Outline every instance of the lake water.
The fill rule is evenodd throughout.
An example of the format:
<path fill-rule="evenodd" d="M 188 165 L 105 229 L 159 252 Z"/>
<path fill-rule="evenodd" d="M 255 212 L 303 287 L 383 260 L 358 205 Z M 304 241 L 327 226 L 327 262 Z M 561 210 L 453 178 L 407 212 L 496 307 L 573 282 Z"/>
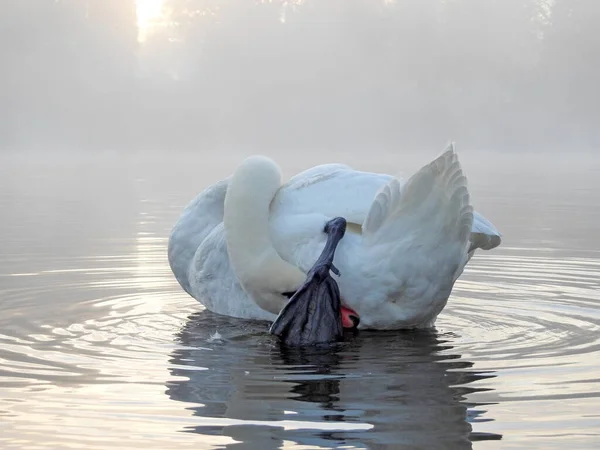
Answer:
<path fill-rule="evenodd" d="M 575 155 L 555 157 L 465 153 L 460 155 L 469 180 L 473 203 L 504 235 L 503 245 L 490 252 L 478 252 L 459 280 L 434 332 L 362 332 L 331 351 L 283 352 L 267 333 L 268 324 L 241 321 L 210 314 L 178 287 L 166 260 L 167 235 L 184 205 L 205 186 L 229 174 L 241 156 L 145 156 L 107 154 L 83 157 L 65 154 L 0 156 L 0 449 L 130 449 L 284 448 L 521 449 L 590 449 L 600 447 L 600 166 L 598 157 Z M 287 156 L 280 161 L 288 175 L 313 164 L 338 160 L 364 169 L 386 171 L 391 167 L 411 167 L 428 162 L 427 156 L 365 155 Z"/>

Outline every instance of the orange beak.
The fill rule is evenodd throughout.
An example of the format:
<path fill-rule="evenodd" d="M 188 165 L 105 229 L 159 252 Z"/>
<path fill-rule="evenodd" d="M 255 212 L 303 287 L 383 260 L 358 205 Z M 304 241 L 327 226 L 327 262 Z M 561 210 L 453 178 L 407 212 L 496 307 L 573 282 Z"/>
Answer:
<path fill-rule="evenodd" d="M 342 325 L 344 329 L 356 329 L 360 322 L 360 318 L 358 314 L 352 309 L 348 307 L 341 305 L 341 313 Z"/>

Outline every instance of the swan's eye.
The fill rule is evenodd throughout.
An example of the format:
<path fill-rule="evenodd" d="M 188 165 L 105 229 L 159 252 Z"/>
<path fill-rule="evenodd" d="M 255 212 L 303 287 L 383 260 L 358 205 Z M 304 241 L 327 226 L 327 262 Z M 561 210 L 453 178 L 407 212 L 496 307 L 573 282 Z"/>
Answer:
<path fill-rule="evenodd" d="M 297 292 L 295 291 L 291 291 L 289 292 L 285 292 L 281 294 L 289 299 L 291 299 L 291 297 Z"/>

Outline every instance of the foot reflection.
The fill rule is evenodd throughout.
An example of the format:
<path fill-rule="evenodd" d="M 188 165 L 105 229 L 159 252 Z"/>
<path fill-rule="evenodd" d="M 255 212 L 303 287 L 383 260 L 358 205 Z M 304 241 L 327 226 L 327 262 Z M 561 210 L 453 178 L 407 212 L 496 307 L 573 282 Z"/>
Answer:
<path fill-rule="evenodd" d="M 501 439 L 501 435 L 472 432 L 472 423 L 493 420 L 486 417 L 483 402 L 470 402 L 467 398 L 490 393 L 473 382 L 496 375 L 472 370 L 473 364 L 452 351 L 451 339 L 432 332 L 364 332 L 330 348 L 300 349 L 281 348 L 276 339 L 268 335 L 268 324 L 242 321 L 202 311 L 191 316 L 175 338 L 180 347 L 172 353 L 170 372 L 176 379 L 168 383 L 166 392 L 171 399 L 187 403 L 198 423 L 184 430 L 208 436 L 229 436 L 232 442 L 224 448 L 252 445 L 258 448 L 281 448 L 290 442 L 315 447 L 333 448 L 344 445 L 354 448 L 438 448 L 469 449 L 475 440 Z"/>
<path fill-rule="evenodd" d="M 337 406 L 340 400 L 340 381 L 345 377 L 340 372 L 341 357 L 340 353 L 344 348 L 343 344 L 336 344 L 327 347 L 302 349 L 279 346 L 272 351 L 273 366 L 285 372 L 289 372 L 291 367 L 300 367 L 304 369 L 301 375 L 297 376 L 289 375 L 290 379 L 282 379 L 283 382 L 289 383 L 289 392 L 295 395 L 288 396 L 291 400 L 318 404 L 323 410 L 333 412 L 329 414 L 322 414 L 322 421 L 338 421 L 343 422 L 345 418 L 343 409 Z"/>

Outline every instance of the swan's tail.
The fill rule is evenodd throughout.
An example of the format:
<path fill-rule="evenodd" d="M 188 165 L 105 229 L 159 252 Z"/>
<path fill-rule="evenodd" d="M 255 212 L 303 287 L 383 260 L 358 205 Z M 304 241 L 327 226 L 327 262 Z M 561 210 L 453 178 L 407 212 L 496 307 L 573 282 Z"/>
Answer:
<path fill-rule="evenodd" d="M 494 225 L 488 221 L 485 217 L 475 211 L 474 210 L 473 225 L 470 239 L 471 243 L 469 251 L 470 253 L 479 248 L 485 250 L 490 250 L 500 245 L 501 241 L 501 235 Z"/>
<path fill-rule="evenodd" d="M 403 277 L 422 277 L 424 273 L 429 273 L 436 277 L 457 277 L 467 260 L 473 223 L 473 212 L 467 187 L 467 183 L 453 145 L 453 143 L 437 158 L 414 174 L 405 184 L 401 184 L 397 179 L 393 179 L 380 189 L 363 224 L 365 243 L 375 254 L 380 253 L 382 258 L 392 262 L 395 272 Z"/>

